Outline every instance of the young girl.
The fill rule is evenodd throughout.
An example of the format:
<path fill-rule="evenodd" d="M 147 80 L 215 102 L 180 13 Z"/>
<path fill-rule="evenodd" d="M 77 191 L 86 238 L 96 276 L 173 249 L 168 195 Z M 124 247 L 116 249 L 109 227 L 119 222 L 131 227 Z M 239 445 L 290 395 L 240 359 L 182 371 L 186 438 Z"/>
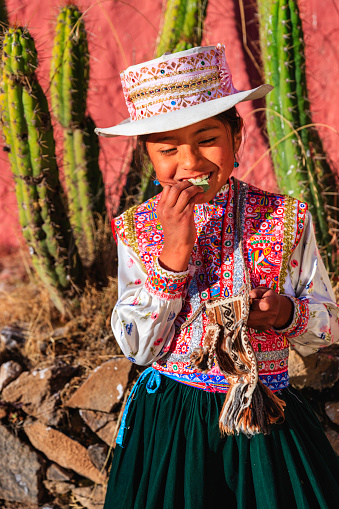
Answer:
<path fill-rule="evenodd" d="M 311 218 L 306 205 L 292 198 L 265 192 L 231 177 L 242 138 L 242 121 L 234 106 L 239 102 L 264 96 L 272 87 L 263 85 L 253 90 L 239 92 L 234 88 L 222 45 L 191 49 L 128 68 L 121 76 L 130 118 L 117 126 L 96 131 L 105 136 L 138 135 L 140 144 L 147 152 L 163 190 L 159 195 L 129 210 L 114 220 L 119 260 L 119 298 L 112 315 L 112 327 L 122 351 L 132 362 L 150 367 L 144 371 L 134 387 L 125 410 L 115 451 L 104 509 L 210 508 L 220 506 L 230 508 L 337 508 L 339 503 L 339 468 L 337 459 L 309 405 L 298 392 L 288 385 L 288 345 L 307 355 L 339 338 L 338 310 L 330 284 L 316 246 Z"/>

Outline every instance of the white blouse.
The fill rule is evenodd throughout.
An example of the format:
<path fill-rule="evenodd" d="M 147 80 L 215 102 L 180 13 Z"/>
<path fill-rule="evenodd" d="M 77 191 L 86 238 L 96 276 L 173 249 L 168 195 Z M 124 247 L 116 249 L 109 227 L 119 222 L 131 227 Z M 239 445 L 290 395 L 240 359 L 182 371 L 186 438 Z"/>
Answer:
<path fill-rule="evenodd" d="M 165 355 L 175 334 L 175 320 L 183 305 L 182 292 L 170 300 L 166 299 L 149 284 L 148 277 L 138 255 L 118 238 L 118 300 L 113 311 L 111 322 L 114 334 L 124 354 L 138 365 L 149 365 L 154 361 Z M 289 257 L 287 277 L 284 286 L 284 294 L 306 302 L 309 308 L 309 316 L 306 331 L 290 339 L 290 345 L 303 355 L 309 355 L 319 349 L 339 340 L 339 308 L 335 302 L 335 296 L 316 244 L 311 215 L 307 211 L 307 217 L 301 240 Z M 187 278 L 189 273 L 195 270 L 191 264 L 186 272 L 178 273 L 166 271 L 156 262 L 155 271 L 170 280 L 181 278 Z M 281 330 L 287 338 L 293 329 L 296 316 L 296 309 L 295 316 L 288 328 Z"/>

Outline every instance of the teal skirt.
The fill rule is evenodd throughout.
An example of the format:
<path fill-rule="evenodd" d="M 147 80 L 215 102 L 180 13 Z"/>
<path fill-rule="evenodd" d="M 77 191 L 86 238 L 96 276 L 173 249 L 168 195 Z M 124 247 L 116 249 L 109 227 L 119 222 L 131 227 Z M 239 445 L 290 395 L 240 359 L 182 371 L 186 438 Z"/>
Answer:
<path fill-rule="evenodd" d="M 260 434 L 248 439 L 244 434 L 221 437 L 218 426 L 218 419 L 225 395 L 218 393 L 208 393 L 161 376 L 161 385 L 155 393 L 147 393 L 145 385 L 147 378 L 140 384 L 129 407 L 122 446 L 117 445 L 114 454 L 104 509 L 210 509 L 220 507 L 228 509 L 279 509 L 339 509 L 339 461 L 307 401 L 293 387 L 281 390 L 278 396 L 286 402 L 285 420 L 282 424 L 274 425 L 270 435 Z"/>

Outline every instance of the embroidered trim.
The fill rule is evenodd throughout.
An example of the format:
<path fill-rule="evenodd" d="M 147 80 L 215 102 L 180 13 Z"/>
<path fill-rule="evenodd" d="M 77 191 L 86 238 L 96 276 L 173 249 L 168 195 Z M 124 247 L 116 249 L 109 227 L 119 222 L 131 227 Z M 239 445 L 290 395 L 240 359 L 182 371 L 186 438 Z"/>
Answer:
<path fill-rule="evenodd" d="M 286 280 L 288 268 L 288 261 L 290 256 L 292 252 L 293 245 L 295 216 L 294 209 L 296 201 L 293 197 L 286 197 L 284 229 L 284 246 L 282 259 L 281 266 L 281 270 L 279 280 L 279 294 L 283 291 Z"/>
<path fill-rule="evenodd" d="M 146 99 L 150 96 L 154 97 L 168 93 L 168 91 L 174 92 L 183 90 L 189 92 L 204 89 L 213 82 L 219 87 L 219 75 L 217 71 L 213 73 L 209 73 L 203 78 L 195 77 L 191 79 L 178 84 L 174 83 L 167 83 L 159 86 L 155 88 L 154 87 L 143 89 L 134 92 L 130 94 L 130 99 L 133 103 L 142 99 Z M 167 96 L 167 100 L 171 98 L 170 96 Z M 174 97 L 178 97 L 176 94 Z"/>
<path fill-rule="evenodd" d="M 289 348 L 279 350 L 275 351 L 254 352 L 258 361 L 265 361 L 278 360 L 287 359 L 289 355 Z"/>
<path fill-rule="evenodd" d="M 165 99 L 161 99 L 136 106 L 134 103 L 134 106 L 136 111 L 140 110 L 143 115 L 139 118 L 143 118 L 147 117 L 147 114 L 151 115 L 155 115 L 164 112 L 169 109 L 169 103 L 171 106 L 171 111 L 175 111 L 182 108 L 182 102 L 186 103 L 185 104 L 185 108 L 187 104 L 194 105 L 194 99 L 190 98 L 189 94 L 177 94 L 169 97 Z M 211 100 L 211 96 L 207 93 L 215 88 L 209 87 L 209 90 L 202 90 L 199 94 L 199 100 L 202 102 L 206 102 Z M 159 103 L 163 104 L 158 113 L 150 112 L 149 107 Z M 212 98 L 215 99 L 222 97 L 221 93 L 217 90 L 216 96 Z"/>
<path fill-rule="evenodd" d="M 145 288 L 151 293 L 163 299 L 172 299 L 181 297 L 185 289 L 189 273 L 188 271 L 176 273 L 167 271 L 160 266 L 157 258 L 155 258 L 153 265 L 148 273 L 148 277 L 145 283 Z"/>
<path fill-rule="evenodd" d="M 302 300 L 296 298 L 289 295 L 284 295 L 287 297 L 293 302 L 294 306 L 294 314 L 293 319 L 291 323 L 288 328 L 281 330 L 280 328 L 278 332 L 289 338 L 293 338 L 298 336 L 302 334 L 306 331 L 309 319 L 309 309 L 308 304 L 306 299 Z"/>
<path fill-rule="evenodd" d="M 219 68 L 215 65 L 207 66 L 206 65 L 202 66 L 198 66 L 182 70 L 177 70 L 172 73 L 166 72 L 162 74 L 161 71 L 163 70 L 160 63 L 158 73 L 160 72 L 160 76 L 154 75 L 151 78 L 143 80 L 142 83 L 138 82 L 134 85 L 130 85 L 130 90 L 132 91 L 136 89 L 146 83 L 161 79 L 167 78 L 174 77 L 178 75 L 187 74 L 195 72 L 198 72 L 202 70 L 216 70 Z M 119 75 L 125 75 L 124 71 Z"/>
<path fill-rule="evenodd" d="M 229 384 L 224 376 L 216 376 L 204 374 L 197 372 L 189 374 L 181 374 L 173 372 L 167 372 L 159 370 L 160 374 L 165 376 L 180 383 L 209 392 L 227 393 L 229 388 Z M 288 372 L 286 370 L 280 373 L 258 375 L 260 379 L 270 390 L 275 391 L 283 389 L 289 386 L 289 379 Z M 159 369 L 156 365 L 154 369 Z"/>
<path fill-rule="evenodd" d="M 146 269 L 142 260 L 139 249 L 135 227 L 135 219 L 134 215 L 138 205 L 135 205 L 129 209 L 123 214 L 125 230 L 125 234 L 128 241 L 129 245 L 137 255 L 141 262 L 143 271 L 147 273 Z"/>

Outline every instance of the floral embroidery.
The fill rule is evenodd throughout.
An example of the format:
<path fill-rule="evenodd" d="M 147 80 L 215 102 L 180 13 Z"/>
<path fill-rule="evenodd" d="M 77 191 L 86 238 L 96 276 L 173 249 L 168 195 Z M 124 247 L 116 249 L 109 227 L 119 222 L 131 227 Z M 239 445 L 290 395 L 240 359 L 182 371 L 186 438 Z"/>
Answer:
<path fill-rule="evenodd" d="M 175 314 L 172 310 L 169 314 L 168 319 L 167 317 L 167 322 L 173 320 L 175 318 Z"/>
<path fill-rule="evenodd" d="M 149 349 L 158 360 L 153 367 L 167 374 L 175 373 L 179 376 L 196 377 L 198 372 L 190 365 L 189 354 L 197 324 L 201 322 L 197 341 L 201 341 L 208 319 L 203 313 L 193 327 L 180 330 L 180 325 L 193 314 L 193 301 L 195 297 L 189 293 L 194 280 L 196 287 L 195 294 L 199 302 L 221 294 L 232 295 L 235 277 L 234 271 L 235 263 L 234 259 L 236 230 L 234 206 L 244 207 L 244 226 L 243 241 L 245 262 L 248 268 L 253 288 L 263 283 L 277 291 L 281 290 L 286 276 L 283 268 L 301 237 L 306 211 L 295 199 L 264 192 L 254 187 L 239 183 L 231 177 L 230 185 L 225 186 L 210 204 L 195 205 L 195 218 L 198 242 L 194 247 L 190 263 L 194 270 L 190 272 L 174 273 L 164 270 L 157 261 L 163 246 L 163 232 L 156 216 L 156 207 L 159 199 L 159 195 L 134 209 L 134 231 L 139 255 L 147 272 L 145 288 L 148 292 L 166 300 L 180 298 L 184 299 L 181 311 L 176 320 L 177 329 L 172 340 L 157 353 L 159 337 Z M 300 335 L 306 330 L 308 321 L 308 304 L 305 302 L 297 306 L 293 322 L 289 328 L 280 332 L 271 329 L 265 333 L 248 329 L 254 351 L 261 355 L 258 359 L 260 378 L 274 390 L 288 386 L 288 377 L 287 368 L 289 339 Z M 235 203 L 235 190 L 236 186 L 242 189 L 241 199 L 243 203 Z M 218 385 L 223 378 L 216 366 L 213 374 L 219 377 Z M 124 227 L 125 221 L 121 221 L 117 227 L 119 234 Z M 175 318 L 175 313 L 169 313 L 167 322 Z M 297 213 L 299 223 L 295 229 L 295 217 Z M 145 320 L 153 314 L 144 315 Z M 170 355 L 162 357 L 167 351 Z M 187 290 L 189 297 L 185 300 Z M 209 377 L 210 373 L 203 376 Z"/>
<path fill-rule="evenodd" d="M 295 311 L 293 321 L 287 329 L 283 331 L 283 334 L 290 339 L 294 338 L 301 335 L 306 331 L 310 315 L 308 306 L 307 299 L 297 299 L 293 297 L 287 296 L 292 300 L 294 304 Z"/>
<path fill-rule="evenodd" d="M 128 335 L 131 335 L 133 327 L 133 325 L 131 322 L 129 325 L 128 323 L 125 327 Z"/>

